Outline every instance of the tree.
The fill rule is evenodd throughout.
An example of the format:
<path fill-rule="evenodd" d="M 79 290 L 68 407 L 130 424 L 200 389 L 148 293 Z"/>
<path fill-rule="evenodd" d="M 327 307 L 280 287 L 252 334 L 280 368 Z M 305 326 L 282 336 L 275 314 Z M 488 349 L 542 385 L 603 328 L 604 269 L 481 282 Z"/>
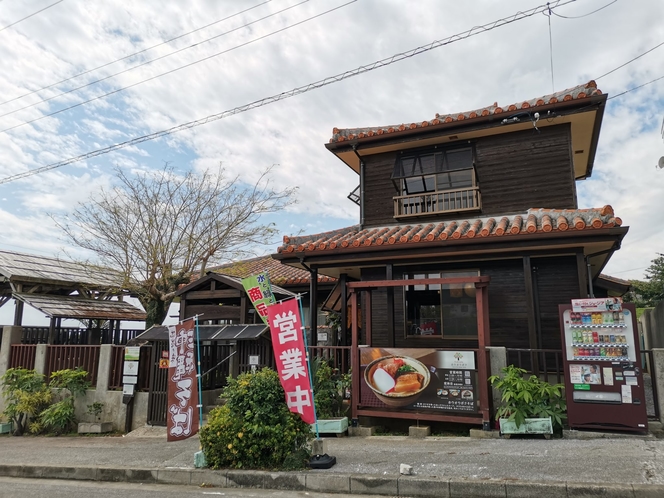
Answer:
<path fill-rule="evenodd" d="M 657 252 L 658 256 L 651 261 L 651 265 L 646 270 L 646 281 L 631 280 L 631 290 L 625 296 L 626 302 L 633 302 L 638 307 L 655 307 L 659 302 L 664 300 L 664 254 Z"/>
<path fill-rule="evenodd" d="M 93 196 L 62 221 L 54 220 L 72 243 L 96 254 L 96 264 L 119 271 L 124 279 L 124 288 L 139 299 L 147 314 L 146 327 L 162 323 L 179 285 L 188 283 L 196 270 L 202 277 L 208 265 L 248 255 L 256 244 L 266 244 L 276 232 L 274 223 L 260 223 L 261 215 L 277 212 L 294 203 L 295 186 L 278 191 L 270 185 L 269 174 L 272 168 L 267 168 L 253 185 L 244 184 L 238 176 L 229 178 L 221 167 L 216 173 L 207 170 L 201 173 L 191 171 L 179 176 L 171 165 L 166 164 L 162 170 L 129 176 L 119 168 L 115 170 L 119 184 L 110 191 L 103 190 Z"/>

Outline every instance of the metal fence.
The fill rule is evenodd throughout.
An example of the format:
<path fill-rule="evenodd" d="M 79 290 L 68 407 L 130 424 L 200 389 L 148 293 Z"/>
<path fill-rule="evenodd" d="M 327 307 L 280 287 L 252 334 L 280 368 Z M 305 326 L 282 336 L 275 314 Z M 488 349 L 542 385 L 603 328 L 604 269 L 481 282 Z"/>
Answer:
<path fill-rule="evenodd" d="M 36 353 L 36 345 L 30 345 L 14 344 L 9 347 L 11 347 L 9 368 L 22 368 L 31 370 L 34 369 Z"/>
<path fill-rule="evenodd" d="M 47 379 L 50 379 L 51 373 L 59 370 L 81 368 L 87 372 L 87 379 L 90 383 L 92 387 L 96 387 L 97 377 L 99 362 L 100 346 L 90 345 L 86 346 L 76 345 L 50 345 L 47 349 L 45 374 Z"/>

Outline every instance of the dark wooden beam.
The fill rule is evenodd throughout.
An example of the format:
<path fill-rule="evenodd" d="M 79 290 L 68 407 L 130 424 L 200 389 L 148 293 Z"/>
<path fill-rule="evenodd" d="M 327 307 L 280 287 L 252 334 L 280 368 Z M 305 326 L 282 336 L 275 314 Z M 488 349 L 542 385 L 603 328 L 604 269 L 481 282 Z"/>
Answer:
<path fill-rule="evenodd" d="M 579 283 L 579 298 L 585 298 L 589 295 L 588 288 L 589 290 L 588 281 L 588 274 L 587 270 L 586 261 L 583 252 L 577 252 L 576 256 L 577 264 L 577 271 Z"/>
<path fill-rule="evenodd" d="M 310 294 L 309 303 L 310 319 L 311 341 L 312 346 L 317 346 L 317 334 L 318 324 L 317 320 L 318 314 L 318 308 L 317 295 L 318 291 L 317 287 L 318 279 L 318 270 L 314 268 L 310 268 Z"/>
<path fill-rule="evenodd" d="M 395 347 L 395 338 L 394 315 L 394 290 L 393 286 L 388 287 L 386 292 L 387 302 L 387 331 L 388 347 Z M 393 281 L 393 264 L 386 264 L 386 281 Z M 353 321 L 356 321 L 356 316 L 354 313 L 353 317 Z M 403 281 L 401 281 L 401 285 L 403 285 Z"/>
<path fill-rule="evenodd" d="M 348 346 L 348 329 L 347 324 L 348 314 L 348 302 L 347 279 L 347 274 L 342 273 L 339 278 L 339 287 L 341 302 L 341 311 L 340 316 L 342 341 L 341 346 Z"/>
<path fill-rule="evenodd" d="M 529 256 L 523 256 L 523 264 L 524 282 L 527 312 L 529 345 L 531 349 L 538 349 L 535 306 L 533 283 L 531 260 Z"/>
<path fill-rule="evenodd" d="M 203 299 L 228 298 L 239 298 L 244 294 L 240 290 L 234 289 L 220 289 L 218 290 L 196 291 L 191 291 L 184 294 L 188 300 Z"/>
<path fill-rule="evenodd" d="M 218 319 L 235 320 L 239 321 L 241 317 L 240 313 L 241 311 L 239 306 L 200 305 L 187 305 L 187 316 L 190 317 L 196 315 L 202 316 L 202 320 L 214 320 Z"/>

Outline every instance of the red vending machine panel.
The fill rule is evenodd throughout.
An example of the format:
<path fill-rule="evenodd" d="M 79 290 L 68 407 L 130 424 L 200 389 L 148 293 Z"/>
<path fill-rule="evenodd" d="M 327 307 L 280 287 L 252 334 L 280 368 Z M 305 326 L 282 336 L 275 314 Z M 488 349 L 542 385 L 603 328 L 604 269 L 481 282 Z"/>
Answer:
<path fill-rule="evenodd" d="M 565 386 L 567 403 L 568 425 L 572 428 L 647 432 L 648 428 L 643 379 L 634 305 L 623 304 L 619 298 L 572 300 L 571 304 L 559 306 L 565 375 Z"/>

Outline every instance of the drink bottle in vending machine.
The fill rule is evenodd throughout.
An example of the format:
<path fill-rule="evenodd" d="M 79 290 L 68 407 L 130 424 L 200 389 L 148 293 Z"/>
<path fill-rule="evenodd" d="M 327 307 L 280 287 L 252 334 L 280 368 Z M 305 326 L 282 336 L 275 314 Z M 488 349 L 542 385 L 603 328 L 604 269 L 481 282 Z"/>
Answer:
<path fill-rule="evenodd" d="M 602 429 L 622 431 L 647 432 L 647 417 L 642 369 L 634 305 L 622 303 L 621 298 L 574 299 L 570 304 L 559 305 L 567 404 L 568 426 L 578 429 Z"/>

